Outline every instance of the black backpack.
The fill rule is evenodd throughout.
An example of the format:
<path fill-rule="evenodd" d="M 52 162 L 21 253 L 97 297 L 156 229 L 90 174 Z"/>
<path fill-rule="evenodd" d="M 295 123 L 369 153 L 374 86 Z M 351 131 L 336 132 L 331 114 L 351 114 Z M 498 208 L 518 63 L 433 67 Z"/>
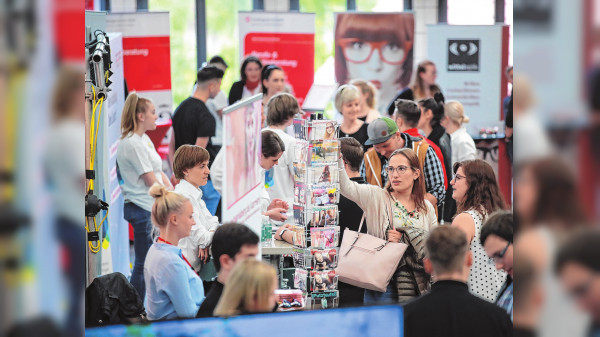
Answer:
<path fill-rule="evenodd" d="M 93 327 L 114 324 L 130 324 L 134 321 L 141 318 L 145 315 L 145 311 L 142 300 L 137 292 L 123 274 L 117 272 L 102 276 L 93 280 L 86 290 L 85 295 L 85 327 Z"/>

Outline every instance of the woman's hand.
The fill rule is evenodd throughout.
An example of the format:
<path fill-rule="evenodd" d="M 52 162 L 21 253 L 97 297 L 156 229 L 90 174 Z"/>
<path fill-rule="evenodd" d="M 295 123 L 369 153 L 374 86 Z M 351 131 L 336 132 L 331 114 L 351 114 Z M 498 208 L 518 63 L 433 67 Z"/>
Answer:
<path fill-rule="evenodd" d="M 283 222 L 284 221 L 288 218 L 286 214 L 287 212 L 287 208 L 273 208 L 264 213 L 264 215 L 268 216 L 269 218 L 275 221 Z"/>
<path fill-rule="evenodd" d="M 287 202 L 281 199 L 275 198 L 277 199 L 273 199 L 267 209 L 267 210 L 271 210 L 275 208 L 280 208 L 285 209 L 285 211 L 286 213 L 289 208 L 289 206 Z"/>
<path fill-rule="evenodd" d="M 210 257 L 210 252 L 209 247 L 205 247 L 207 248 L 199 248 L 199 253 L 198 257 L 202 262 L 206 264 L 209 261 Z"/>
<path fill-rule="evenodd" d="M 402 237 L 402 233 L 394 229 L 391 229 L 387 231 L 388 241 L 391 242 L 399 243 Z"/>

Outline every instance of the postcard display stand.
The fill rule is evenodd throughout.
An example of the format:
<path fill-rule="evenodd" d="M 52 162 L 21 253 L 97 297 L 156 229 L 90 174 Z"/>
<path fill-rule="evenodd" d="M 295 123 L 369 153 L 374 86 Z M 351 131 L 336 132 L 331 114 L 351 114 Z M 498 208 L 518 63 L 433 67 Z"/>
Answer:
<path fill-rule="evenodd" d="M 339 248 L 338 247 L 339 230 L 338 221 L 339 181 L 338 161 L 339 155 L 338 126 L 335 121 L 321 119 L 313 114 L 309 120 L 294 119 L 294 128 L 296 140 L 294 168 L 295 184 L 293 212 L 294 216 L 293 232 L 294 236 L 294 278 L 293 287 L 303 291 L 307 309 L 321 309 L 337 307 L 339 299 L 338 278 L 334 270 L 337 266 Z"/>

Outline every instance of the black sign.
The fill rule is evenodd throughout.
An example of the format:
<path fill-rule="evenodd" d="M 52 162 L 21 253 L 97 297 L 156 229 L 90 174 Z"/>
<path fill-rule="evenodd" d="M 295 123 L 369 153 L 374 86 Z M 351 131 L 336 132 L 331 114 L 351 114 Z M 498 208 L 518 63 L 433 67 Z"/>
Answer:
<path fill-rule="evenodd" d="M 448 72 L 479 72 L 480 56 L 480 39 L 472 39 L 470 40 L 448 40 Z"/>

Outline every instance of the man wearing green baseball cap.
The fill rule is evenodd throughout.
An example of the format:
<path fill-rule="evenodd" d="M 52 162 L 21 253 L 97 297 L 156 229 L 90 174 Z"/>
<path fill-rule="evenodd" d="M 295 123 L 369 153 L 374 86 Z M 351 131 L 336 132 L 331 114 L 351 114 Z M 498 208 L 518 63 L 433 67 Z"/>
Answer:
<path fill-rule="evenodd" d="M 403 148 L 412 148 L 418 156 L 421 170 L 424 174 L 426 186 L 426 199 L 430 201 L 433 205 L 438 205 L 443 201 L 445 193 L 444 182 L 444 173 L 440 162 L 433 148 L 431 148 L 423 138 L 414 137 L 408 134 L 400 132 L 395 121 L 387 117 L 380 117 L 369 124 L 367 129 L 368 139 L 364 144 L 374 146 L 365 153 L 363 162 L 360 168 L 360 174 L 368 183 L 384 187 L 387 182 L 387 173 L 388 159 L 395 150 Z"/>

